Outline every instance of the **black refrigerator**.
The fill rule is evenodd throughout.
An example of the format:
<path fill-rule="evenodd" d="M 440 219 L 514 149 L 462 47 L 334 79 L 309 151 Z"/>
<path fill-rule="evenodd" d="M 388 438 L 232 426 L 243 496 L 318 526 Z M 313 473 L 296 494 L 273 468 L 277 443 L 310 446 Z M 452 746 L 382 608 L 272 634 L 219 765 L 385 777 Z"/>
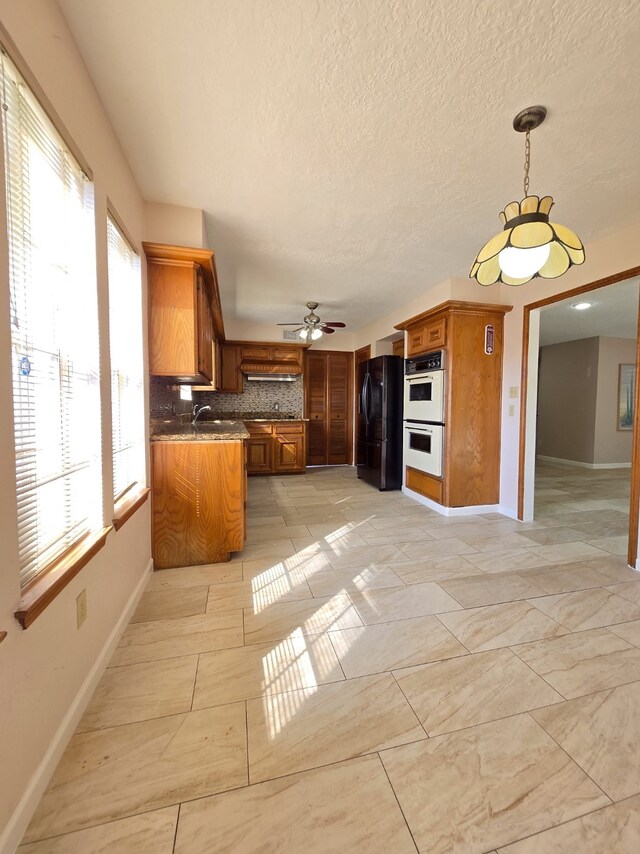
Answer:
<path fill-rule="evenodd" d="M 403 410 L 404 359 L 399 356 L 380 356 L 361 363 L 358 368 L 358 423 L 357 446 L 357 476 L 381 490 L 401 489 L 402 483 L 402 444 Z"/>

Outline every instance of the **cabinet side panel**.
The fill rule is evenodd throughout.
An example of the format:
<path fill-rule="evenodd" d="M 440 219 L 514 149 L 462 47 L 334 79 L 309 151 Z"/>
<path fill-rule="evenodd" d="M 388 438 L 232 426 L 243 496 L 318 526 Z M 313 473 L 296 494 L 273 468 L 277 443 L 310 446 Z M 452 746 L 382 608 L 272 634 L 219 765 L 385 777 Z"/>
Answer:
<path fill-rule="evenodd" d="M 157 442 L 152 445 L 153 501 L 152 515 L 154 563 L 157 569 L 212 563 L 227 560 L 231 551 L 241 549 L 244 541 L 243 508 L 243 453 L 242 442 Z"/>
<path fill-rule="evenodd" d="M 502 358 L 503 356 L 502 315 L 488 315 L 484 317 L 461 314 L 450 317 L 450 331 L 448 343 L 448 392 L 445 473 L 445 503 L 449 506 L 459 506 L 499 503 L 499 487 Z M 492 355 L 485 354 L 485 328 L 488 323 L 494 326 L 494 351 Z"/>

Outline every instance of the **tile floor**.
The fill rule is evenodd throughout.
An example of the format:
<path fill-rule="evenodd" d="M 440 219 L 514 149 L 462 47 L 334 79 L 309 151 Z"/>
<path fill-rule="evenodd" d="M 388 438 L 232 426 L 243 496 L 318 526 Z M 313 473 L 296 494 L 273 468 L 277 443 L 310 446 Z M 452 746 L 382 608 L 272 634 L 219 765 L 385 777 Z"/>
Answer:
<path fill-rule="evenodd" d="M 626 567 L 628 471 L 586 471 L 545 465 L 539 469 L 535 522 L 521 524 L 497 514 L 444 518 L 397 492 L 384 495 L 357 481 L 351 468 L 319 469 L 298 477 L 250 480 L 249 533 L 245 551 L 228 564 L 155 573 L 62 759 L 25 835 L 20 854 L 158 854 L 366 852 L 510 852 L 638 852 L 640 841 L 640 575 Z"/>

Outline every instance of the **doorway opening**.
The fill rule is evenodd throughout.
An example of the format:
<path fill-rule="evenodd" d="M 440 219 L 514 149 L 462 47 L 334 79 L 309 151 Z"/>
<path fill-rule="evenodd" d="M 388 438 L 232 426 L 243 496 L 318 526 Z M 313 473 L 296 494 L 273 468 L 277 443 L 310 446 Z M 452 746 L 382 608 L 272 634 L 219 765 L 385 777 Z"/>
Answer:
<path fill-rule="evenodd" d="M 637 411 L 638 391 L 635 379 L 638 368 L 638 309 L 640 286 L 640 270 L 634 269 L 525 307 L 524 323 L 519 503 L 519 519 L 541 521 L 556 529 L 554 543 L 581 541 L 585 558 L 593 548 L 626 558 L 629 564 L 636 567 L 638 543 L 639 484 Z"/>

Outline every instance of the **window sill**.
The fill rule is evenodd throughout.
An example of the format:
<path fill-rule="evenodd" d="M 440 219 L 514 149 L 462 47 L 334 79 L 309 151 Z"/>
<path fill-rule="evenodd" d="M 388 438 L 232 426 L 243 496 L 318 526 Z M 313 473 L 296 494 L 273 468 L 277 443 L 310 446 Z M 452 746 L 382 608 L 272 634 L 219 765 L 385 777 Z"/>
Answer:
<path fill-rule="evenodd" d="M 150 488 L 146 487 L 140 487 L 134 490 L 130 490 L 121 498 L 115 503 L 114 510 L 113 526 L 117 532 L 125 523 L 146 501 L 150 492 Z"/>
<path fill-rule="evenodd" d="M 23 588 L 19 608 L 13 615 L 24 629 L 28 628 L 36 619 L 104 545 L 108 534 L 112 529 L 111 525 L 98 531 L 88 534 Z"/>

